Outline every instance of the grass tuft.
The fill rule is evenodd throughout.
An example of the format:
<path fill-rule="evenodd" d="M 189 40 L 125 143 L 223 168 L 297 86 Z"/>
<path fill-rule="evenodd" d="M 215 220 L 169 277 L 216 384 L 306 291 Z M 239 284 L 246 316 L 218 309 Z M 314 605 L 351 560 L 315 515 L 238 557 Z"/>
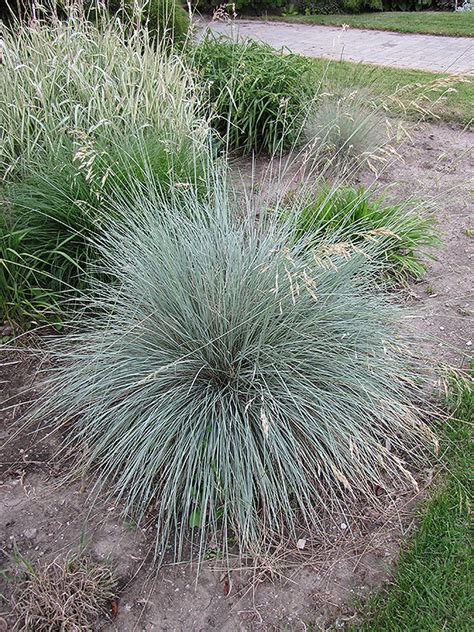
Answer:
<path fill-rule="evenodd" d="M 324 93 L 313 105 L 305 123 L 305 136 L 310 148 L 314 147 L 318 160 L 327 168 L 328 158 L 332 163 L 333 167 L 336 171 L 349 170 L 353 174 L 370 160 L 377 160 L 377 156 L 388 142 L 389 138 L 387 126 L 381 108 L 372 105 L 367 91 L 357 89 L 340 93 Z"/>
<path fill-rule="evenodd" d="M 148 192 L 122 210 L 128 221 L 110 224 L 100 247 L 110 284 L 96 282 L 84 305 L 95 315 L 56 341 L 55 366 L 35 416 L 69 428 L 65 445 L 79 456 L 74 473 L 93 472 L 97 492 L 113 495 L 125 514 L 132 513 L 139 522 L 151 511 L 156 516 L 158 557 L 170 547 L 181 558 L 188 538 L 196 544 L 198 557 L 203 555 L 208 537 L 216 540 L 225 555 L 232 535 L 243 550 L 257 550 L 269 534 L 295 538 L 301 524 L 319 531 L 325 515 L 345 510 L 356 497 L 376 502 L 375 486 L 416 484 L 409 468 L 421 458 L 430 436 L 415 401 L 421 392 L 422 368 L 412 353 L 412 339 L 399 328 L 404 312 L 374 290 L 379 270 L 373 242 L 360 249 L 322 239 L 314 248 L 295 238 L 292 223 L 280 224 L 274 216 L 255 225 L 249 208 L 241 222 L 223 181 L 214 180 L 212 201 L 205 203 L 189 195 L 163 205 Z"/>
<path fill-rule="evenodd" d="M 15 620 L 12 632 L 48 632 L 63 630 L 74 632 L 96 629 L 102 618 L 110 614 L 111 603 L 115 595 L 116 582 L 109 568 L 105 565 L 83 558 L 57 559 L 48 564 L 27 564 L 26 577 L 17 588 L 13 601 Z"/>
<path fill-rule="evenodd" d="M 254 41 L 235 41 L 230 37 L 207 34 L 192 52 L 192 61 L 201 80 L 208 86 L 210 111 L 213 125 L 221 135 L 229 149 L 237 149 L 247 153 L 264 151 L 271 154 L 284 147 L 293 147 L 301 134 L 301 128 L 309 103 L 315 92 L 316 79 L 311 61 L 286 51 L 277 51 L 267 44 Z"/>

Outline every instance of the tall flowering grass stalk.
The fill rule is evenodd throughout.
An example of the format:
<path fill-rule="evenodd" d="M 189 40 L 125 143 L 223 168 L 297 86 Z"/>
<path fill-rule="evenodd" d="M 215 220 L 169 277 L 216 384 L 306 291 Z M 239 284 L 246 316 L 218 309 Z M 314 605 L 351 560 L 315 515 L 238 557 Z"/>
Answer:
<path fill-rule="evenodd" d="M 97 138 L 116 141 L 118 136 L 138 128 L 147 128 L 159 137 L 163 143 L 174 147 L 190 136 L 201 142 L 206 133 L 206 123 L 195 115 L 200 95 L 191 75 L 179 58 L 150 40 L 149 31 L 103 15 L 99 29 L 73 4 L 66 19 L 36 20 L 11 29 L 1 25 L 2 50 L 0 108 L 0 177 L 5 178 L 20 177 L 30 171 L 31 163 L 40 157 L 53 155 L 69 137 L 78 142 L 79 134 L 93 140 Z"/>
<path fill-rule="evenodd" d="M 63 296 L 84 288 L 82 274 L 96 255 L 91 238 L 103 213 L 104 199 L 120 189 L 126 194 L 132 181 L 142 181 L 147 173 L 164 196 L 170 196 L 170 185 L 199 187 L 210 158 L 210 129 L 207 121 L 199 115 L 201 91 L 180 58 L 166 47 L 152 40 L 146 28 L 137 28 L 102 13 L 99 26 L 87 20 L 79 5 L 72 3 L 65 21 L 52 16 L 48 19 L 21 23 L 11 30 L 2 25 L 2 62 L 0 66 L 0 301 L 1 317 L 26 327 L 34 323 L 62 321 Z"/>

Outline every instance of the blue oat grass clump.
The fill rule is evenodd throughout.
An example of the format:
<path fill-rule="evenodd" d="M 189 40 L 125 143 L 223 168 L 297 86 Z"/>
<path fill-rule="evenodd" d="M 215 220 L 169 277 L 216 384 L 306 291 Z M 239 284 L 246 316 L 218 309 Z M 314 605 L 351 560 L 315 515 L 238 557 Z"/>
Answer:
<path fill-rule="evenodd" d="M 243 551 L 260 547 L 269 534 L 295 538 L 300 525 L 319 531 L 325 514 L 343 511 L 356 499 L 376 501 L 375 488 L 415 482 L 410 468 L 420 460 L 431 437 L 415 399 L 420 395 L 421 368 L 412 353 L 411 337 L 401 330 L 403 311 L 374 289 L 378 276 L 374 242 L 366 243 L 367 252 L 325 238 L 310 244 L 294 236 L 294 224 L 277 221 L 274 213 L 256 223 L 254 219 L 237 219 L 233 199 L 221 184 L 215 182 L 213 200 L 205 202 L 185 193 L 166 204 L 145 192 L 127 200 L 122 221 L 111 222 L 99 245 L 107 284 L 96 280 L 84 305 L 93 315 L 56 341 L 53 353 L 56 364 L 46 382 L 46 392 L 35 414 L 59 427 L 67 426 L 65 443 L 78 456 L 74 473 L 90 473 L 99 493 L 112 495 L 125 514 L 132 513 L 138 521 L 152 513 L 156 521 L 156 549 L 159 556 L 172 544 L 176 557 L 182 556 L 189 537 L 202 557 L 210 537 L 226 551 L 231 540 Z"/>

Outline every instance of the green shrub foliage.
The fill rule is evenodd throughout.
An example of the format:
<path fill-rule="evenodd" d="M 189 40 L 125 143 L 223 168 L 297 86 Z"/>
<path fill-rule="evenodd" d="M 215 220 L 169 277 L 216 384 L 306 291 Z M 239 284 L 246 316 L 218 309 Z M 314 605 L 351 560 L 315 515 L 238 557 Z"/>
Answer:
<path fill-rule="evenodd" d="M 297 0 L 294 3 L 295 8 L 299 13 L 308 15 L 317 14 L 358 13 L 372 11 L 378 11 L 382 10 L 382 0 Z"/>
<path fill-rule="evenodd" d="M 109 225 L 100 247 L 106 275 L 115 282 L 94 285 L 84 304 L 97 314 L 56 342 L 55 367 L 46 384 L 44 398 L 34 415 L 62 427 L 68 422 L 67 454 L 78 454 L 76 472 L 93 472 L 95 489 L 141 521 L 154 513 L 157 527 L 156 553 L 162 556 L 169 544 L 179 558 L 186 542 L 194 542 L 202 559 L 210 537 L 224 553 L 233 539 L 243 551 L 258 551 L 267 537 L 297 538 L 301 526 L 319 532 L 325 513 L 344 512 L 353 499 L 369 498 L 376 502 L 375 488 L 414 482 L 404 458 L 416 463 L 427 435 L 413 399 L 420 374 L 409 337 L 400 327 L 403 311 L 374 290 L 377 262 L 374 242 L 366 243 L 366 253 L 321 240 L 312 247 L 295 237 L 292 224 L 273 222 L 275 215 L 256 224 L 249 208 L 240 222 L 232 198 L 218 178 L 213 178 L 213 202 L 199 203 L 195 196 L 183 197 L 176 203 L 161 204 L 150 188 L 120 211 L 127 220 Z"/>
<path fill-rule="evenodd" d="M 279 10 L 286 5 L 286 0 L 255 0 L 251 2 L 248 0 L 236 0 L 236 2 L 228 3 L 222 2 L 219 0 L 193 0 L 192 4 L 198 11 L 208 13 L 213 11 L 224 5 L 228 9 L 232 12 L 234 8 L 237 13 L 257 14 L 257 15 L 265 11 L 275 11 Z"/>
<path fill-rule="evenodd" d="M 250 2 L 247 0 L 238 0 L 234 3 L 229 3 L 225 5 L 231 12 L 235 9 L 238 14 L 252 14 L 261 15 L 265 13 L 281 13 L 291 6 L 297 12 L 301 14 L 322 14 L 345 13 L 358 13 L 366 11 L 373 11 L 382 10 L 382 0 L 295 0 L 291 2 L 287 0 L 260 0 L 257 2 Z M 199 0 L 193 3 L 196 7 L 198 11 L 210 13 L 224 4 L 218 0 Z"/>
<path fill-rule="evenodd" d="M 256 2 L 250 2 L 246 0 L 238 0 L 234 3 L 225 4 L 218 0 L 199 0 L 193 3 L 198 11 L 209 13 L 216 9 L 224 4 L 231 11 L 235 10 L 238 14 L 246 14 L 261 15 L 267 13 L 274 13 L 278 14 L 287 11 L 290 6 L 291 10 L 303 15 L 324 14 L 360 13 L 374 11 L 414 11 L 425 10 L 431 7 L 444 10 L 452 10 L 455 6 L 451 0 L 318 0 L 260 0 Z"/>
<path fill-rule="evenodd" d="M 221 135 L 230 149 L 239 149 L 246 153 L 262 151 L 272 153 L 284 146 L 292 146 L 299 137 L 307 106 L 315 90 L 316 81 L 311 61 L 294 54 L 276 51 L 269 45 L 253 41 L 234 41 L 230 38 L 208 35 L 193 51 L 193 62 L 200 78 L 208 85 L 210 110 L 213 125 Z"/>
<path fill-rule="evenodd" d="M 433 3 L 433 0 L 382 0 L 383 4 L 383 9 L 391 11 L 416 11 L 425 10 L 431 7 Z"/>
<path fill-rule="evenodd" d="M 188 32 L 190 23 L 188 13 L 184 8 L 180 0 L 138 0 L 106 0 L 106 5 L 109 11 L 113 14 L 117 14 L 125 17 L 133 22 L 139 21 L 143 26 L 147 26 L 151 34 L 175 42 L 179 42 L 184 40 Z"/>

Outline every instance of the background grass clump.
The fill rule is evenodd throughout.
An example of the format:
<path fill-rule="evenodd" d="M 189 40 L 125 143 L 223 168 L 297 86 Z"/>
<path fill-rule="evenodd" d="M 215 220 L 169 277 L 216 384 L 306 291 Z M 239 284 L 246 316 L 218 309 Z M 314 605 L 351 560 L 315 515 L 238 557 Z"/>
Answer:
<path fill-rule="evenodd" d="M 384 150 L 389 141 L 388 125 L 382 108 L 373 102 L 369 91 L 359 89 L 343 90 L 339 93 L 326 91 L 316 99 L 307 116 L 304 134 L 308 144 L 307 151 L 314 154 L 319 167 L 327 170 L 330 166 L 335 173 L 346 171 L 354 177 L 355 173 L 370 161 L 376 163 L 383 158 Z"/>
<path fill-rule="evenodd" d="M 129 221 L 111 224 L 100 246 L 106 274 L 113 283 L 95 283 L 84 304 L 93 315 L 55 343 L 55 367 L 35 415 L 62 427 L 67 418 L 70 430 L 65 443 L 79 457 L 74 472 L 92 472 L 101 495 L 114 494 L 114 502 L 140 522 L 151 509 L 156 517 L 158 556 L 170 547 L 179 558 L 189 537 L 202 557 L 209 536 L 226 552 L 232 535 L 242 551 L 258 549 L 270 534 L 294 538 L 302 523 L 318 531 L 327 512 L 344 511 L 353 499 L 364 497 L 376 503 L 375 486 L 415 484 L 409 468 L 420 458 L 429 435 L 416 402 L 420 367 L 411 352 L 410 341 L 400 330 L 401 311 L 375 291 L 378 258 L 354 250 L 323 239 L 316 249 L 295 238 L 292 225 L 273 222 L 274 216 L 256 225 L 248 212 L 245 221 L 235 220 L 236 209 L 223 183 L 215 177 L 213 202 L 204 203 L 192 195 L 164 205 L 150 189 L 121 211 Z"/>
<path fill-rule="evenodd" d="M 298 236 L 305 235 L 316 244 L 323 234 L 327 235 L 336 234 L 338 239 L 355 247 L 362 247 L 369 241 L 375 241 L 379 244 L 377 252 L 382 267 L 386 273 L 400 283 L 421 277 L 426 270 L 426 263 L 420 258 L 420 254 L 440 244 L 435 230 L 433 218 L 410 208 L 410 204 L 392 204 L 385 202 L 383 198 L 376 198 L 362 187 L 336 186 L 325 185 L 320 187 L 315 195 L 309 194 L 306 199 L 298 208 L 294 220 Z"/>
<path fill-rule="evenodd" d="M 230 149 L 237 149 L 247 153 L 263 151 L 272 154 L 283 147 L 292 147 L 300 138 L 302 125 L 308 105 L 315 92 L 316 78 L 310 61 L 298 55 L 274 50 L 270 45 L 254 41 L 236 41 L 224 36 L 216 37 L 208 33 L 192 52 L 194 65 L 201 80 L 207 85 L 209 93 L 208 101 L 213 125 L 219 132 Z"/>

